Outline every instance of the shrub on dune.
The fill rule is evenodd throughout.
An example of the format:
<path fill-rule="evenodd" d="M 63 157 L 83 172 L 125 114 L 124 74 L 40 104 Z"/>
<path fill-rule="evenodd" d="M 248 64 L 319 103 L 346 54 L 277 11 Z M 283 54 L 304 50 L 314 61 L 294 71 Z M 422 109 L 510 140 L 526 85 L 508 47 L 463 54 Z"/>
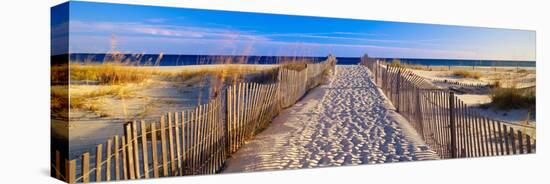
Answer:
<path fill-rule="evenodd" d="M 495 88 L 491 93 L 491 97 L 492 101 L 491 104 L 495 107 L 499 109 L 514 109 L 525 108 L 534 109 L 536 102 L 536 94 L 532 91 L 523 91 L 519 89 L 513 88 Z"/>
<path fill-rule="evenodd" d="M 458 71 L 454 71 L 453 74 L 454 76 L 463 77 L 461 78 L 466 78 L 479 79 L 481 76 L 481 74 L 476 72 L 472 72 L 464 70 L 460 70 Z"/>

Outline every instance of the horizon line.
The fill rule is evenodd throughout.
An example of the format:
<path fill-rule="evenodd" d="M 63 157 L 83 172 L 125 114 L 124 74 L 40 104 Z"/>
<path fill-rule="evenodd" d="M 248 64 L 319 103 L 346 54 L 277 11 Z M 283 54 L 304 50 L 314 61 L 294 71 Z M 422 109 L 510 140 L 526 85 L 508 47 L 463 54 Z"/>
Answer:
<path fill-rule="evenodd" d="M 220 56 L 243 57 L 241 56 L 250 57 L 327 57 L 331 55 L 335 56 L 337 58 L 360 58 L 363 56 L 339 56 L 331 54 L 324 56 L 301 56 L 295 55 L 297 56 L 279 55 L 241 55 L 221 54 L 217 55 L 213 54 L 172 54 L 174 53 L 167 54 L 163 53 L 164 56 L 168 55 L 185 56 Z M 455 60 L 478 61 L 505 61 L 528 62 L 536 62 L 536 60 L 529 60 L 507 59 L 490 59 L 468 58 L 432 58 L 420 57 L 416 58 L 402 57 L 372 57 L 368 56 L 371 58 L 382 59 L 415 59 L 438 60 Z M 70 53 L 50 55 L 51 56 L 57 56 L 77 54 L 87 54 L 91 55 L 95 54 L 102 55 L 111 54 L 109 53 L 84 53 L 78 52 L 80 53 Z M 151 53 L 150 54 L 144 53 L 121 53 L 127 55 L 135 54 L 152 55 L 160 55 L 160 53 L 155 54 Z"/>

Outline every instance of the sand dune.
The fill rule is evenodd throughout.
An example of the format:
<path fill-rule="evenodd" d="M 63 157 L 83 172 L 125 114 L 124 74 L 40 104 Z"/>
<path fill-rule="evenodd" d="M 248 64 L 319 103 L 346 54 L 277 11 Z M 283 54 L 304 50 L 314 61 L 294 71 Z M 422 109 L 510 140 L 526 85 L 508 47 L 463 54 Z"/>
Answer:
<path fill-rule="evenodd" d="M 283 111 L 266 130 L 259 134 L 234 154 L 226 164 L 225 172 L 260 171 L 282 169 L 307 168 L 348 165 L 368 164 L 403 161 L 439 159 L 437 155 L 426 145 L 404 119 L 394 112 L 383 95 L 369 77 L 369 70 L 363 66 L 337 66 L 336 76 L 332 78 L 328 85 L 323 85 L 315 89 L 297 104 Z"/>

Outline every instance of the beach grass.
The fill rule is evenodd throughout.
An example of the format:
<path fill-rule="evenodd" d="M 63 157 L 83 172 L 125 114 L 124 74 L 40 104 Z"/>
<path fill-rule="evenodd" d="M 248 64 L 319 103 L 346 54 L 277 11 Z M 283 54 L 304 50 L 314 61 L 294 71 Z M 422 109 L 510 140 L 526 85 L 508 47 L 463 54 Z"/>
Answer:
<path fill-rule="evenodd" d="M 535 110 L 536 100 L 536 96 L 534 91 L 524 91 L 514 88 L 504 88 L 498 87 L 493 89 L 490 95 L 492 101 L 491 105 L 497 108 L 502 110 L 515 109 L 526 108 Z"/>
<path fill-rule="evenodd" d="M 396 67 L 412 69 L 419 70 L 424 70 L 431 71 L 432 69 L 428 66 L 421 65 L 417 64 L 410 64 L 402 63 L 401 60 L 397 59 L 393 59 L 388 65 L 392 67 Z"/>
<path fill-rule="evenodd" d="M 74 63 L 70 67 L 70 79 L 73 81 L 95 81 L 101 84 L 107 84 L 111 85 L 131 83 L 139 83 L 144 81 L 149 78 L 156 73 L 155 70 L 143 69 L 133 66 L 128 66 L 117 64 L 97 64 L 85 65 Z"/>
<path fill-rule="evenodd" d="M 453 71 L 453 75 L 458 77 L 465 78 L 477 79 L 481 78 L 481 74 L 477 72 L 473 72 L 465 70 L 456 70 L 458 71 Z"/>
<path fill-rule="evenodd" d="M 281 67 L 287 69 L 296 71 L 300 71 L 304 70 L 307 66 L 308 61 L 299 61 L 301 62 L 296 62 L 286 63 L 282 64 Z"/>
<path fill-rule="evenodd" d="M 67 112 L 69 104 L 69 96 L 68 85 L 52 85 L 50 91 L 50 100 L 51 116 L 53 117 L 62 118 L 66 118 L 67 116 Z"/>

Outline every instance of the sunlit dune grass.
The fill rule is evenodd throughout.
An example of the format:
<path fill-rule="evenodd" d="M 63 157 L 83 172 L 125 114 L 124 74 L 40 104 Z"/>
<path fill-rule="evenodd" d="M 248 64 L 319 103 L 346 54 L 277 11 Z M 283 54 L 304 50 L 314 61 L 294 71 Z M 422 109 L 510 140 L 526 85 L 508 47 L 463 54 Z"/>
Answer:
<path fill-rule="evenodd" d="M 305 69 L 308 63 L 314 62 L 303 57 L 283 57 L 277 58 L 277 64 L 271 65 L 246 64 L 259 62 L 250 60 L 245 51 L 240 57 L 222 56 L 206 56 L 197 60 L 197 65 L 177 66 L 161 66 L 162 53 L 153 61 L 152 59 L 144 60 L 144 54 L 123 54 L 115 49 L 116 41 L 113 35 L 111 42 L 111 49 L 103 59 L 103 61 L 93 61 L 94 57 L 80 58 L 69 61 L 69 65 L 52 67 L 52 81 L 69 81 L 69 85 L 62 88 L 52 82 L 51 101 L 52 112 L 61 110 L 68 107 L 72 110 L 93 112 L 102 117 L 109 116 L 102 108 L 114 105 L 112 100 L 123 103 L 133 99 L 143 99 L 158 95 L 145 92 L 156 87 L 155 93 L 163 93 L 164 87 L 171 87 L 182 88 L 195 87 L 204 88 L 205 83 L 210 91 L 206 95 L 217 94 L 229 80 L 234 84 L 245 81 L 266 82 L 275 80 L 278 67 L 299 71 Z M 203 94 L 198 89 L 200 99 Z"/>
<path fill-rule="evenodd" d="M 388 65 L 394 67 L 406 68 L 410 69 L 421 70 L 426 70 L 431 71 L 432 69 L 426 66 L 415 64 L 410 64 L 402 63 L 401 60 L 397 59 L 393 59 Z"/>
<path fill-rule="evenodd" d="M 112 85 L 116 84 L 137 83 L 142 82 L 150 77 L 155 74 L 155 70 L 141 69 L 138 67 L 131 66 L 127 66 L 115 64 L 102 64 L 84 65 L 75 63 L 70 65 L 70 77 L 71 81 L 94 81 L 100 84 L 108 84 Z"/>
<path fill-rule="evenodd" d="M 137 91 L 142 90 L 161 81 L 177 83 L 182 83 L 189 81 L 187 85 L 191 85 L 198 82 L 204 81 L 207 75 L 216 80 L 209 83 L 211 88 L 219 90 L 222 84 L 218 81 L 223 81 L 230 77 L 235 82 L 242 80 L 243 76 L 251 74 L 273 74 L 277 66 L 273 65 L 226 64 L 201 65 L 183 66 L 131 66 L 110 63 L 104 64 L 88 64 L 72 63 L 70 66 L 70 77 L 71 81 L 70 92 L 70 103 L 69 107 L 74 110 L 80 110 L 91 111 L 102 117 L 110 115 L 102 110 L 106 98 L 123 99 L 132 99 Z M 68 105 L 62 105 L 62 98 L 67 96 L 67 90 L 52 90 L 52 109 L 59 109 Z"/>
<path fill-rule="evenodd" d="M 454 71 L 453 74 L 454 76 L 463 77 L 461 78 L 466 78 L 479 79 L 481 76 L 481 74 L 477 72 L 473 72 L 464 70 L 457 70 L 459 71 Z"/>
<path fill-rule="evenodd" d="M 50 103 L 52 115 L 52 117 L 61 118 L 67 118 L 67 112 L 69 104 L 69 100 L 68 98 L 69 96 L 68 85 L 55 85 L 51 86 L 51 94 Z"/>

